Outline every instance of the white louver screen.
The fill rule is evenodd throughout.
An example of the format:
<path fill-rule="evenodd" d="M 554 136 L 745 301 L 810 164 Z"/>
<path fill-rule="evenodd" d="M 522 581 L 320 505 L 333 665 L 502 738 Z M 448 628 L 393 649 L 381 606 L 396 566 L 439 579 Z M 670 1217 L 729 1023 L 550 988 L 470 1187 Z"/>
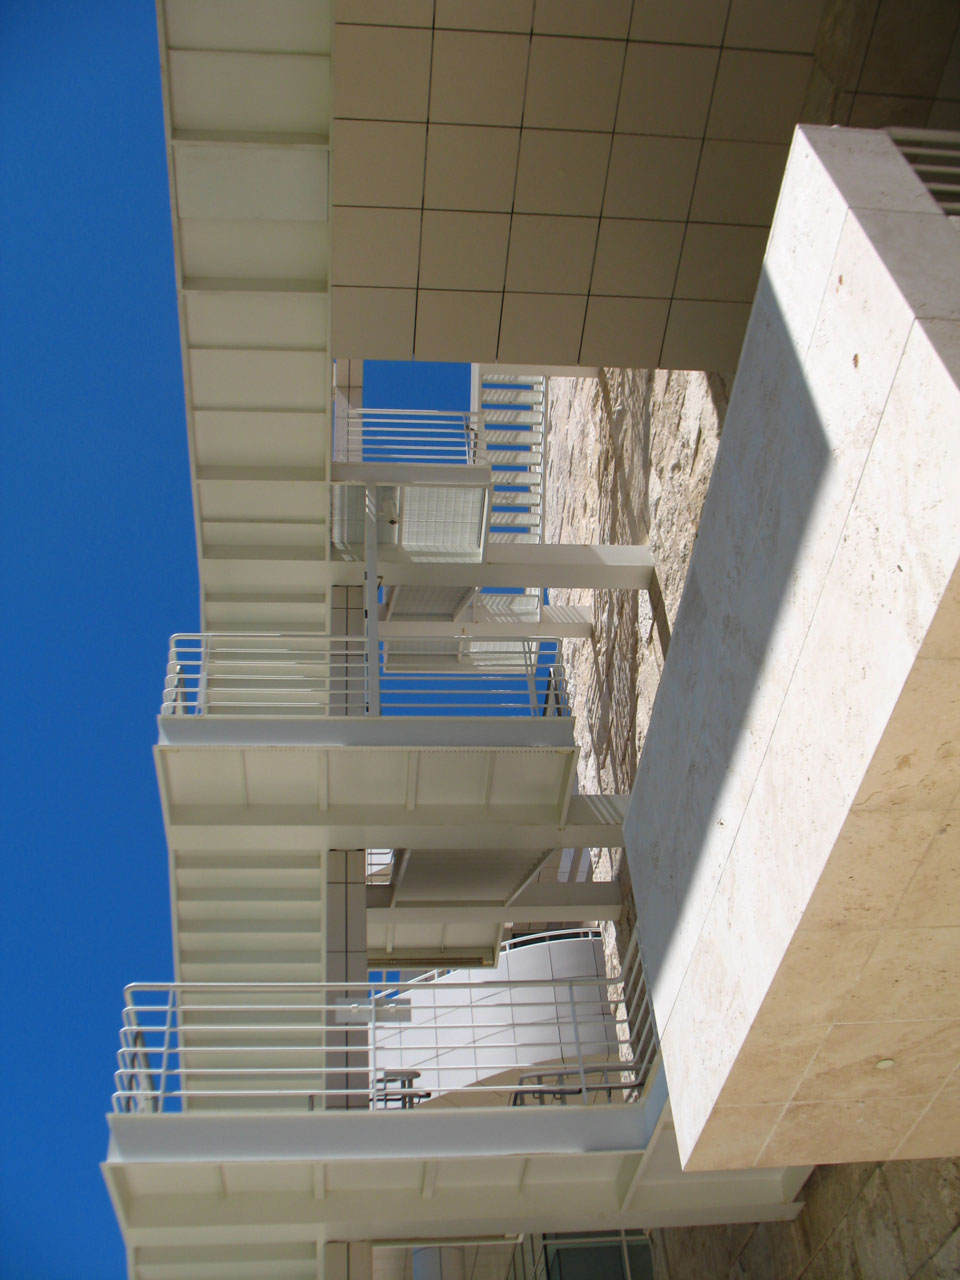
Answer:
<path fill-rule="evenodd" d="M 485 490 L 448 486 L 408 486 L 403 489 L 402 541 L 406 549 L 419 549 L 478 550 L 481 544 Z"/>

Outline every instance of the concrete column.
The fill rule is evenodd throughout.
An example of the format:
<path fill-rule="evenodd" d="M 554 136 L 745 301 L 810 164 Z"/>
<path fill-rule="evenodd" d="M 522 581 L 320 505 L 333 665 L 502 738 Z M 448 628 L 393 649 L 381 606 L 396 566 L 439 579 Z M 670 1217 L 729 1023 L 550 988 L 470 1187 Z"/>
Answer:
<path fill-rule="evenodd" d="M 330 1001 L 357 995 L 346 987 L 338 992 L 335 983 L 363 983 L 367 976 L 366 912 L 366 853 L 364 849 L 330 850 L 328 854 L 327 896 L 325 922 L 326 980 L 330 985 Z M 328 1092 L 324 1100 L 325 1109 L 368 1109 L 367 1094 L 346 1091 L 366 1090 L 368 1083 L 366 1046 L 368 1034 L 366 1026 L 348 1027 L 338 1023 L 332 1011 L 327 1017 L 326 1066 L 326 1090 L 345 1089 L 342 1095 Z"/>
<path fill-rule="evenodd" d="M 412 1257 L 413 1280 L 464 1280 L 466 1270 L 465 1263 L 464 1250 L 462 1246 L 428 1246 L 414 1249 Z"/>
<path fill-rule="evenodd" d="M 373 1271 L 372 1262 L 372 1242 L 328 1242 L 323 1247 L 323 1255 L 322 1280 L 372 1280 Z"/>

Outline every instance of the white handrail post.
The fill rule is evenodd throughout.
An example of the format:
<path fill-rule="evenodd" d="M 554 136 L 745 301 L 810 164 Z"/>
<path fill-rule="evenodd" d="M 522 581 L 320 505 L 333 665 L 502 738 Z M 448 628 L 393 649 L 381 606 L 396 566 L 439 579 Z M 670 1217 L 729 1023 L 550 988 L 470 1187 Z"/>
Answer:
<path fill-rule="evenodd" d="M 169 1050 L 175 994 L 175 988 L 171 985 L 168 995 L 164 1036 L 161 1053 L 161 1068 L 155 1110 L 159 1112 L 163 1112 L 163 1105 L 166 1089 L 166 1083 L 168 1072 Z"/>
<path fill-rule="evenodd" d="M 375 1018 L 376 1010 L 375 997 L 371 987 L 368 997 L 369 1001 L 369 1015 L 368 1019 L 370 1063 L 370 1110 L 375 1112 L 377 1103 L 376 1037 L 376 1022 Z"/>
<path fill-rule="evenodd" d="M 208 659 L 209 655 L 208 644 L 209 636 L 205 631 L 201 637 L 199 657 L 200 667 L 198 677 L 196 714 L 205 714 L 206 710 L 208 670 Z"/>
<path fill-rule="evenodd" d="M 588 1099 L 587 1088 L 582 1049 L 576 1012 L 573 982 L 568 982 L 568 988 L 578 1068 L 581 1086 L 582 1103 L 586 1106 Z"/>
<path fill-rule="evenodd" d="M 376 487 L 371 485 L 365 488 L 365 539 L 364 602 L 367 678 L 366 712 L 371 716 L 380 716 L 380 665 L 378 628 L 379 610 L 377 564 L 377 530 Z"/>
<path fill-rule="evenodd" d="M 536 685 L 536 668 L 534 660 L 534 645 L 528 640 L 522 640 L 522 648 L 524 663 L 526 670 L 531 709 L 531 715 L 535 718 L 538 714 L 538 701 Z"/>

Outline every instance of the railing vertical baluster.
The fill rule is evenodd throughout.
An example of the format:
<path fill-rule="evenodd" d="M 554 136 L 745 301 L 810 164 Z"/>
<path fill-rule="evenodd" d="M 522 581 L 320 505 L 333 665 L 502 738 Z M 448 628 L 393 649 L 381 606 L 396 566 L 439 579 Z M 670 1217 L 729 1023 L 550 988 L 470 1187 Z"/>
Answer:
<path fill-rule="evenodd" d="M 568 987 L 573 1029 L 581 1088 L 582 1102 L 586 1105 L 588 1097 L 582 1049 L 575 1005 L 574 988 L 573 982 L 569 982 Z"/>
<path fill-rule="evenodd" d="M 173 1011 L 175 1000 L 175 988 L 171 986 L 168 995 L 165 1026 L 161 1052 L 161 1068 L 158 1088 L 154 1110 L 162 1112 L 164 1107 L 164 1099 L 166 1093 L 169 1057 L 169 1050 L 172 1027 Z"/>
<path fill-rule="evenodd" d="M 376 1110 L 377 1100 L 376 1033 L 376 998 L 371 988 L 369 996 L 369 1011 L 368 1015 L 370 1070 L 369 1079 L 370 1111 Z"/>

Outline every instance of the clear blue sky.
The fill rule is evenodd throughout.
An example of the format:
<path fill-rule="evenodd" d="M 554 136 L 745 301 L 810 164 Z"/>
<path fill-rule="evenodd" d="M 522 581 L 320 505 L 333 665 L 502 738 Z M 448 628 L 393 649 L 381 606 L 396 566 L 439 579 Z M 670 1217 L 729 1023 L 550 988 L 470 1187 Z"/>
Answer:
<path fill-rule="evenodd" d="M 2 155 L 0 297 L 3 438 L 0 567 L 7 617 L 0 838 L 5 856 L 2 974 L 0 1273 L 4 1280 L 119 1280 L 124 1274 L 123 1250 L 97 1164 L 105 1156 L 107 1111 L 123 984 L 171 975 L 166 851 L 151 755 L 169 633 L 198 626 L 197 590 L 153 4 L 146 0 L 6 0 L 0 9 L 0 114 Z M 387 371 L 382 393 L 413 403 L 428 396 L 448 408 L 464 402 L 465 374 L 461 367 L 444 386 L 431 371 Z"/>

